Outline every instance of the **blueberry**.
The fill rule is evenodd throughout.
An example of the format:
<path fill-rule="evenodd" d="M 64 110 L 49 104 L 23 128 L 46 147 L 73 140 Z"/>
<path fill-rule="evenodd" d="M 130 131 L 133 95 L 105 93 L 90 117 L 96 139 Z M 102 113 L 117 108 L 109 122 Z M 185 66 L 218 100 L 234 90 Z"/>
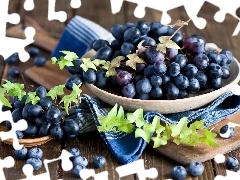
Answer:
<path fill-rule="evenodd" d="M 34 57 L 38 55 L 39 53 L 39 49 L 36 47 L 30 47 L 28 50 L 29 55 Z"/>
<path fill-rule="evenodd" d="M 79 126 L 76 121 L 73 120 L 75 119 L 67 119 L 63 122 L 62 126 L 62 130 L 63 128 L 64 133 L 72 135 L 77 135 L 79 132 Z"/>
<path fill-rule="evenodd" d="M 28 151 L 26 147 L 23 147 L 23 148 L 19 150 L 15 150 L 14 153 L 15 158 L 18 159 L 25 159 L 27 155 Z"/>
<path fill-rule="evenodd" d="M 230 127 L 227 125 L 223 125 L 225 126 L 221 127 L 219 135 L 223 138 L 230 138 L 234 136 L 234 127 Z"/>
<path fill-rule="evenodd" d="M 19 68 L 17 67 L 11 67 L 10 69 L 9 67 L 8 74 L 8 75 L 14 78 L 19 76 L 20 72 Z"/>
<path fill-rule="evenodd" d="M 37 87 L 35 91 L 37 96 L 41 99 L 46 97 L 47 91 L 45 87 L 43 86 L 39 86 L 38 89 Z"/>
<path fill-rule="evenodd" d="M 35 147 L 31 148 L 28 152 L 27 156 L 29 157 L 27 158 L 32 158 L 41 159 L 43 155 L 43 151 L 39 148 L 38 147 Z"/>
<path fill-rule="evenodd" d="M 80 178 L 80 174 L 79 174 L 81 170 L 85 168 L 85 167 L 80 165 L 76 165 L 73 169 L 73 174 L 76 178 Z"/>
<path fill-rule="evenodd" d="M 42 161 L 39 159 L 33 158 L 29 158 L 28 160 L 27 158 L 26 164 L 29 164 L 33 166 L 34 171 L 36 171 L 40 169 L 42 165 Z"/>
<path fill-rule="evenodd" d="M 72 148 L 68 151 L 74 156 L 70 157 L 71 162 L 72 161 L 73 161 L 75 157 L 81 156 L 81 153 L 79 149 L 77 148 Z"/>
<path fill-rule="evenodd" d="M 24 137 L 24 133 L 21 131 L 17 130 L 16 133 L 18 139 L 22 139 Z"/>
<path fill-rule="evenodd" d="M 200 162 L 193 162 L 191 163 L 190 163 L 189 167 L 189 171 L 192 176 L 199 176 L 203 173 L 204 169 L 204 167 L 202 163 Z"/>
<path fill-rule="evenodd" d="M 104 156 L 95 156 L 93 160 L 93 163 L 94 167 L 98 168 L 102 168 L 106 163 L 106 160 Z"/>
<path fill-rule="evenodd" d="M 15 64 L 18 60 L 18 53 L 15 53 L 13 54 L 6 59 L 5 62 L 10 65 Z"/>
<path fill-rule="evenodd" d="M 40 67 L 44 66 L 47 60 L 48 59 L 44 56 L 38 56 L 34 58 L 34 65 L 35 65 L 39 67 Z"/>
<path fill-rule="evenodd" d="M 75 157 L 73 161 L 73 165 L 74 167 L 78 165 L 80 165 L 84 167 L 86 167 L 88 165 L 88 161 L 85 157 L 81 156 L 76 156 L 78 157 Z"/>
<path fill-rule="evenodd" d="M 238 158 L 237 160 L 235 157 L 228 157 L 226 161 L 226 167 L 229 169 L 234 169 L 238 168 L 239 164 Z"/>
<path fill-rule="evenodd" d="M 175 180 L 181 180 L 185 178 L 186 178 L 187 174 L 187 173 L 186 169 L 182 166 L 175 166 L 172 170 L 171 172 L 172 176 Z"/>
<path fill-rule="evenodd" d="M 63 136 L 63 131 L 60 125 L 61 124 L 51 124 L 50 128 L 50 132 L 51 136 L 55 139 L 59 139 L 58 140 L 62 138 Z"/>

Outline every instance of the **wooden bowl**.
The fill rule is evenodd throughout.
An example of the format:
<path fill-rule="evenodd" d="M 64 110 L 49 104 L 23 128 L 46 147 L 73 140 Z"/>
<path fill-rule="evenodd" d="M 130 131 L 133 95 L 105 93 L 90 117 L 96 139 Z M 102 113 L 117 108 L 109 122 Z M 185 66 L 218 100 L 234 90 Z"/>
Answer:
<path fill-rule="evenodd" d="M 97 97 L 103 101 L 109 104 L 113 105 L 117 104 L 122 106 L 126 110 L 130 111 L 134 111 L 139 108 L 141 108 L 145 111 L 156 111 L 160 113 L 165 114 L 181 112 L 189 110 L 196 109 L 208 104 L 213 101 L 221 95 L 228 91 L 231 91 L 234 85 L 238 83 L 240 79 L 240 68 L 238 60 L 235 57 L 231 67 L 231 75 L 228 79 L 224 79 L 222 88 L 216 90 L 210 89 L 193 94 L 191 94 L 189 98 L 172 100 L 147 100 L 133 99 L 124 97 L 117 95 L 105 90 L 100 89 L 92 84 L 85 83 L 86 87 Z M 209 48 L 214 47 L 213 45 Z"/>
<path fill-rule="evenodd" d="M 26 146 L 24 147 L 29 147 L 38 146 L 44 144 L 49 141 L 53 139 L 52 136 L 49 135 L 49 136 L 38 137 L 34 138 L 27 138 L 19 139 L 19 144 Z M 4 124 L 0 124 L 0 131 L 6 131 L 4 132 L 8 131 L 7 127 Z M 13 140 L 12 139 L 9 139 L 2 141 L 7 144 L 12 145 Z"/>

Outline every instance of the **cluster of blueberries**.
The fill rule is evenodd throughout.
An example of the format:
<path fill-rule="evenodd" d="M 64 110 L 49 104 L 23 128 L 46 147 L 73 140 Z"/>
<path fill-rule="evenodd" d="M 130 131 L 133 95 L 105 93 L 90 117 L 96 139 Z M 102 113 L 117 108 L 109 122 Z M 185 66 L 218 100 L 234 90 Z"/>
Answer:
<path fill-rule="evenodd" d="M 41 148 L 37 147 L 33 147 L 29 149 L 28 149 L 25 147 L 21 148 L 23 149 L 18 150 L 14 150 L 14 156 L 16 159 L 25 160 L 26 160 L 26 164 L 31 164 L 34 170 L 35 171 L 39 170 L 42 166 L 43 163 L 42 162 L 43 152 Z M 78 178 L 80 178 L 80 171 L 85 168 L 88 164 L 88 160 L 83 156 L 78 148 L 72 148 L 68 150 L 72 155 L 70 158 L 73 164 L 73 175 Z M 104 156 L 103 156 L 98 155 L 93 158 L 93 166 L 96 168 L 101 168 L 106 164 L 106 160 Z"/>

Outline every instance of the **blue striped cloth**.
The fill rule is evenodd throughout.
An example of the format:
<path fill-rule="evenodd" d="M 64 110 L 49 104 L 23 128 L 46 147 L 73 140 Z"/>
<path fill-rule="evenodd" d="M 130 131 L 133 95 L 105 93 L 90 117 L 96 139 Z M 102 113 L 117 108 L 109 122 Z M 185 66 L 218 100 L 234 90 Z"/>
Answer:
<path fill-rule="evenodd" d="M 147 122 L 151 122 L 154 116 L 156 115 L 160 117 L 161 121 L 171 124 L 176 124 L 181 117 L 187 117 L 189 123 L 197 119 L 204 119 L 205 121 L 204 125 L 207 127 L 211 126 L 237 112 L 240 108 L 240 96 L 235 95 L 231 92 L 227 92 L 208 105 L 199 109 L 177 113 L 169 114 L 161 114 L 157 112 L 145 112 L 144 118 Z M 98 39 L 105 39 L 109 41 L 113 39 L 112 35 L 105 29 L 95 23 L 81 17 L 76 16 L 68 23 L 56 48 L 52 53 L 52 56 L 59 58 L 61 54 L 58 52 L 62 50 L 67 50 L 75 52 L 80 57 L 84 55 L 88 51 L 93 40 Z M 125 164 L 135 161 L 141 156 L 147 144 L 142 138 L 135 138 L 134 132 L 129 134 L 106 132 L 100 134 L 102 138 L 113 155 L 120 163 Z M 81 96 L 81 103 L 69 110 L 69 115 L 65 118 L 73 118 L 79 125 L 80 129 L 79 134 L 91 131 L 97 130 L 97 127 L 100 123 L 99 116 L 106 116 L 109 110 L 113 107 L 95 98 L 85 94 Z"/>
<path fill-rule="evenodd" d="M 111 42 L 114 39 L 110 32 L 105 29 L 99 25 L 89 20 L 79 16 L 76 16 L 70 20 L 63 32 L 61 36 L 60 41 L 57 45 L 52 53 L 52 57 L 60 58 L 61 55 L 62 57 L 62 53 L 58 51 L 60 51 L 65 50 L 74 52 L 80 57 L 90 50 L 90 46 L 93 41 L 97 39 L 103 39 L 107 40 Z"/>

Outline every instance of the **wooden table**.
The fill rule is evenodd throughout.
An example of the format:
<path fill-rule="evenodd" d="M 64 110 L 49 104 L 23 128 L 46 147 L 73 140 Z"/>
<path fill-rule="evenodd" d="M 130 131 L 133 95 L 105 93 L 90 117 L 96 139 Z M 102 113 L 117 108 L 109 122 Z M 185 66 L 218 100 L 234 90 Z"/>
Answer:
<path fill-rule="evenodd" d="M 188 26 L 183 27 L 182 31 L 185 32 L 185 36 L 195 34 L 199 34 L 204 36 L 208 42 L 215 42 L 219 47 L 231 50 L 234 55 L 237 59 L 240 59 L 240 35 L 232 36 L 232 34 L 237 25 L 238 20 L 231 15 L 227 14 L 224 22 L 220 23 L 216 22 L 213 17 L 219 8 L 206 2 L 203 6 L 198 16 L 205 18 L 208 22 L 206 28 L 202 30 L 197 29 L 191 21 Z M 95 172 L 101 172 L 107 170 L 109 173 L 109 179 L 118 179 L 118 175 L 115 170 L 115 168 L 121 165 L 112 155 L 101 138 L 97 131 L 80 135 L 79 137 L 72 140 L 54 140 L 41 146 L 44 153 L 44 158 L 48 159 L 57 158 L 59 155 L 61 150 L 76 147 L 80 148 L 83 155 L 91 162 L 92 158 L 96 155 L 104 155 L 107 159 L 107 163 L 105 167 Z M 69 19 L 76 14 L 91 20 L 99 24 L 109 30 L 111 26 L 117 23 L 124 24 L 127 22 L 137 22 L 138 19 L 134 17 L 133 12 L 136 6 L 134 3 L 124 2 L 120 12 L 114 15 L 111 12 L 110 0 L 82 0 L 82 5 L 78 10 L 73 10 L 70 6 L 70 0 L 58 0 L 55 8 L 57 11 L 62 10 L 66 11 Z M 35 9 L 32 11 L 24 11 L 23 6 L 24 0 L 10 0 L 9 13 L 18 12 L 21 17 L 28 16 L 32 18 L 52 36 L 56 38 L 59 38 L 67 22 L 63 23 L 55 20 L 50 22 L 47 18 L 47 0 L 35 1 Z M 150 148 L 146 148 L 140 159 L 144 159 L 145 167 L 146 169 L 153 167 L 157 168 L 159 174 L 157 179 L 161 179 L 164 180 L 170 178 L 171 169 L 175 166 L 180 164 L 156 152 Z M 204 162 L 205 170 L 202 176 L 194 178 L 189 175 L 186 179 L 195 179 L 212 180 L 216 175 L 220 174 L 225 175 L 226 171 L 225 166 L 216 164 L 212 159 L 208 161 Z M 64 172 L 61 168 L 60 161 L 49 164 L 51 179 L 77 179 L 73 177 L 72 171 Z M 4 169 L 5 175 L 7 180 L 20 179 L 25 177 L 21 169 L 25 162 L 25 161 L 16 160 L 14 168 Z M 183 6 L 168 12 L 174 22 L 179 19 L 184 20 L 189 19 Z M 159 21 L 163 12 L 146 8 L 146 14 L 143 19 L 147 20 L 148 22 Z M 0 157 L 2 158 L 13 155 L 13 147 L 0 142 Z M 33 65 L 33 59 L 31 59 L 26 63 L 19 63 L 18 65 L 22 72 L 26 69 Z M 0 74 L 1 78 L 5 78 L 4 73 L 8 67 L 5 65 L 2 58 L 0 61 Z M 231 155 L 237 157 L 240 161 L 240 149 L 231 152 L 226 155 Z M 34 86 L 29 88 L 37 87 L 37 84 L 25 77 L 25 81 L 27 85 L 32 85 Z M 131 175 L 121 179 L 138 179 L 137 175 Z M 50 58 L 50 54 L 48 51 L 41 49 L 42 54 Z M 45 168 L 43 167 L 35 174 L 40 174 L 46 172 Z M 89 163 L 89 168 L 93 168 L 93 164 Z M 20 77 L 17 81 L 22 82 Z M 14 26 L 9 24 L 8 23 L 8 27 Z"/>

